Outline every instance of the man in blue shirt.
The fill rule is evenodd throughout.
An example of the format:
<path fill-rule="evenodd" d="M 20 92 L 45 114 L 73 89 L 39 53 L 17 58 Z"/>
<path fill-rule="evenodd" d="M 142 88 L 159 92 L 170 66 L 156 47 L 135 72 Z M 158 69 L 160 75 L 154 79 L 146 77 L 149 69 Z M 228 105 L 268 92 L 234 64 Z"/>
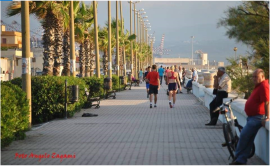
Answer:
<path fill-rule="evenodd" d="M 160 86 L 162 84 L 162 80 L 164 72 L 164 69 L 162 68 L 162 64 L 161 66 L 158 70 L 159 75 L 160 79 Z"/>

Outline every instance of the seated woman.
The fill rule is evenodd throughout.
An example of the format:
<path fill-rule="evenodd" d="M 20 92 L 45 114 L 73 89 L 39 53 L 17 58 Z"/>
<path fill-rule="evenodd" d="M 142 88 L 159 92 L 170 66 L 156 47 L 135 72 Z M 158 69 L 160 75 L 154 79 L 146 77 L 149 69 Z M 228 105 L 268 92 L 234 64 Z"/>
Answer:
<path fill-rule="evenodd" d="M 135 79 L 135 78 L 132 74 L 131 76 L 131 80 L 137 84 L 138 86 L 140 82 L 140 80 Z"/>

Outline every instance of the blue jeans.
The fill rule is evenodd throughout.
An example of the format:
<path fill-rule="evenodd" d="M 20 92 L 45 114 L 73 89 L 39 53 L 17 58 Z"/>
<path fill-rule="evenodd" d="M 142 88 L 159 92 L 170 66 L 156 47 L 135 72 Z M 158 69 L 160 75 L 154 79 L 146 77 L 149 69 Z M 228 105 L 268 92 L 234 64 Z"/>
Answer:
<path fill-rule="evenodd" d="M 159 76 L 160 82 L 160 86 L 162 83 L 163 76 Z"/>
<path fill-rule="evenodd" d="M 247 163 L 247 160 L 252 148 L 256 135 L 258 131 L 262 126 L 261 122 L 262 120 L 263 115 L 255 115 L 257 116 L 252 116 L 247 118 L 247 122 L 245 126 L 242 130 L 240 136 L 240 137 L 235 153 L 235 161 L 245 164 Z"/>
<path fill-rule="evenodd" d="M 189 80 L 187 84 L 186 85 L 187 88 L 192 88 L 192 80 Z"/>

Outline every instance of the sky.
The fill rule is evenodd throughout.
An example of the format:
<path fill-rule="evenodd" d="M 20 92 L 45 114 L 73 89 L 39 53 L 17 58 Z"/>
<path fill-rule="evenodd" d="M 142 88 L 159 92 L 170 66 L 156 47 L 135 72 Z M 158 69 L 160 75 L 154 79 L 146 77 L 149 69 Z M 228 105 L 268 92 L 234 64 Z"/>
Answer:
<path fill-rule="evenodd" d="M 247 46 L 236 42 L 235 39 L 229 39 L 225 34 L 227 30 L 223 27 L 217 28 L 217 24 L 220 19 L 226 17 L 225 11 L 230 7 L 234 7 L 242 3 L 239 1 L 141 1 L 136 4 L 136 9 L 139 10 L 143 8 L 151 25 L 151 30 L 149 34 L 154 34 L 156 41 L 155 39 L 154 47 L 159 47 L 163 33 L 165 35 L 164 44 L 164 49 L 170 49 L 169 55 L 165 55 L 162 57 L 191 57 L 192 51 L 191 40 L 191 36 L 194 36 L 193 51 L 195 57 L 195 51 L 200 50 L 203 52 L 208 53 L 208 57 L 209 61 L 226 61 L 226 58 L 230 57 L 234 57 L 235 52 L 233 50 L 234 46 L 238 48 L 237 55 L 245 56 L 250 50 Z M 98 24 L 103 27 L 108 17 L 107 1 L 98 1 Z M 7 7 L 10 2 L 5 2 L 1 1 L 1 19 L 6 23 L 11 24 L 13 20 L 14 20 L 20 23 L 20 15 L 8 18 L 6 15 L 6 11 Z M 130 7 L 127 1 L 122 1 L 123 15 L 125 23 L 125 29 L 130 30 Z M 41 26 L 38 20 L 33 16 L 30 17 L 30 29 L 36 32 Z M 111 14 L 115 19 L 116 13 L 116 1 L 111 1 Z M 87 1 L 86 4 L 91 4 L 93 1 Z"/>

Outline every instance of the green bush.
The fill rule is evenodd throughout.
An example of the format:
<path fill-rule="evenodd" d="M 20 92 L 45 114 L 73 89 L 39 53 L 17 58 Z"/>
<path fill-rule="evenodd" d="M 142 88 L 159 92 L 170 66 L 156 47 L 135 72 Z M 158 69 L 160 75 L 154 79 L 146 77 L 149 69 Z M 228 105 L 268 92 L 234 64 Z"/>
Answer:
<path fill-rule="evenodd" d="M 79 95 L 79 101 L 73 104 L 68 104 L 67 110 L 68 112 L 68 117 L 70 117 L 78 110 L 83 106 L 86 100 L 84 89 L 86 86 L 85 82 L 82 79 L 73 77 L 64 77 L 46 76 L 38 77 L 40 76 L 35 76 L 31 78 L 32 94 L 32 123 L 34 124 L 39 123 L 46 122 L 55 118 L 62 118 L 65 116 L 65 112 L 64 108 L 65 104 L 65 80 L 67 78 L 68 86 L 73 85 L 79 85 L 80 92 Z M 18 85 L 22 82 L 20 77 L 11 81 L 13 83 Z M 69 92 L 67 89 L 68 94 L 69 96 Z"/>
<path fill-rule="evenodd" d="M 1 85 L 1 147 L 4 147 L 10 144 L 13 140 L 18 139 L 22 139 L 26 136 L 24 132 L 28 129 L 29 121 L 29 108 L 28 101 L 26 97 L 26 93 L 19 87 L 10 83 L 11 82 L 2 82 Z"/>
<path fill-rule="evenodd" d="M 94 76 L 95 77 L 85 77 L 81 79 L 86 83 L 87 87 L 90 92 L 90 96 L 93 97 L 98 97 L 103 96 L 104 90 L 103 88 L 104 78 L 98 78 Z"/>
<path fill-rule="evenodd" d="M 113 83 L 112 88 L 114 90 L 118 90 L 119 89 L 119 85 L 120 81 L 118 76 L 116 75 L 112 75 L 112 85 Z"/>
<path fill-rule="evenodd" d="M 22 88 L 22 78 L 20 77 L 19 77 L 12 79 L 10 82 L 13 84 L 18 86 Z"/>

